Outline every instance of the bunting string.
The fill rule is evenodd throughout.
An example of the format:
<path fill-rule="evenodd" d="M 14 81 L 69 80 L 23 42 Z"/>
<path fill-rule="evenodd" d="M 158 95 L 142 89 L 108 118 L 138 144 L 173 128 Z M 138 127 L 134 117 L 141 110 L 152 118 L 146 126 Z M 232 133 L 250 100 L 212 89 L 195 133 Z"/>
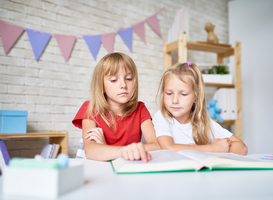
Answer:
<path fill-rule="evenodd" d="M 68 61 L 76 41 L 78 37 L 70 35 L 54 34 L 39 31 L 21 27 L 4 21 L 0 20 L 0 33 L 3 46 L 6 56 L 10 50 L 22 34 L 26 30 L 36 61 L 38 61 L 44 50 L 49 42 L 50 38 L 54 36 L 57 42 L 66 63 Z M 161 34 L 157 16 L 165 8 L 161 8 L 160 10 L 151 16 L 144 20 L 130 27 L 118 30 L 117 32 L 101 34 L 102 35 L 81 35 L 87 45 L 95 61 L 102 43 L 108 53 L 112 53 L 114 49 L 114 43 L 116 34 L 118 34 L 121 38 L 130 51 L 133 53 L 132 42 L 133 31 L 139 36 L 142 41 L 146 44 L 144 23 L 147 23 L 151 28 L 154 31 L 161 37 Z"/>

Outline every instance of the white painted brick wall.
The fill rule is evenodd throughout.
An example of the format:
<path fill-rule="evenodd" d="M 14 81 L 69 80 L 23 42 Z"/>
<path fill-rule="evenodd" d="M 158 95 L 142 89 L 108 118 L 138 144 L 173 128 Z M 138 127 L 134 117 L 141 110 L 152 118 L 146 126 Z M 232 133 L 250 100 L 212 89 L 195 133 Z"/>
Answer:
<path fill-rule="evenodd" d="M 147 18 L 162 8 L 167 8 L 158 15 L 162 37 L 158 36 L 149 25 L 145 24 L 146 46 L 141 40 L 137 34 L 133 33 L 133 51 L 131 53 L 118 34 L 115 37 L 114 50 L 123 52 L 131 56 L 137 65 L 139 76 L 139 99 L 145 103 L 152 115 L 158 110 L 155 100 L 160 79 L 163 72 L 163 44 L 167 37 L 167 33 L 172 24 L 178 9 L 185 8 L 189 9 L 190 32 L 190 41 L 205 41 L 207 37 L 204 27 L 207 22 L 215 24 L 215 33 L 219 39 L 220 43 L 228 43 L 228 23 L 227 0 L 142 0 L 134 1 L 122 0 L 118 1 L 92 0 L 61 0 L 57 1 L 53 0 L 0 0 L 0 19 L 24 27 L 54 34 L 64 34 L 78 36 L 69 61 L 65 63 L 55 38 L 51 38 L 38 62 L 36 61 L 26 32 L 24 32 L 7 55 L 5 55 L 2 42 L 0 39 L 0 109 L 13 110 L 28 110 L 27 127 L 29 132 L 56 130 L 69 131 L 69 156 L 74 157 L 82 131 L 73 126 L 71 122 L 82 103 L 89 98 L 90 83 L 95 65 L 107 52 L 102 44 L 95 62 L 84 40 L 81 35 L 92 35 L 116 32 L 120 29 L 129 27 Z M 43 144 L 48 142 L 48 138 L 40 139 L 5 139 L 10 156 L 31 157 L 40 152 Z M 188 60 L 205 67 L 207 63 L 216 63 L 216 55 L 211 53 L 188 51 Z M 214 89 L 208 89 L 208 95 L 213 95 Z M 173 61 L 176 62 L 177 58 L 174 51 Z"/>

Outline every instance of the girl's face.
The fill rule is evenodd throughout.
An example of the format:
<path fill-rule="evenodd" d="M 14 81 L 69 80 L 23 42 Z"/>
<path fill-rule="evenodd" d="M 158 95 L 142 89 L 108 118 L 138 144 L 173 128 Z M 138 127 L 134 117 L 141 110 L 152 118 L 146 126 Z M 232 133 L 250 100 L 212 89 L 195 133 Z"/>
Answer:
<path fill-rule="evenodd" d="M 113 75 L 108 75 L 104 76 L 104 88 L 107 98 L 107 100 L 110 106 L 114 109 L 116 108 L 116 109 L 120 108 L 123 104 L 127 103 L 132 97 L 134 93 L 134 84 L 133 75 L 130 71 L 126 72 L 124 68 L 125 67 L 120 67 L 119 72 Z"/>
<path fill-rule="evenodd" d="M 171 77 L 167 77 L 167 79 L 165 83 L 165 88 L 163 98 L 164 96 L 164 104 L 167 110 L 173 115 L 176 120 L 182 124 L 185 124 L 191 122 L 190 115 L 192 107 L 195 101 L 195 97 L 194 93 L 190 79 L 186 77 L 182 80 L 186 81 L 184 82 L 179 79 L 174 75 L 169 76 Z"/>

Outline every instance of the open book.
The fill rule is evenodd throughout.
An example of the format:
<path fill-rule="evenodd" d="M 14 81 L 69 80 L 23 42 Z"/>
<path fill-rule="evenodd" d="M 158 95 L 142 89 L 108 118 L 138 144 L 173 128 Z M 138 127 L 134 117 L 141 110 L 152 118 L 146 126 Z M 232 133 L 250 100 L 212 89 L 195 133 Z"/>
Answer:
<path fill-rule="evenodd" d="M 141 160 L 135 161 L 128 161 L 123 158 L 119 158 L 111 161 L 112 167 L 114 172 L 118 174 L 137 173 L 144 173 L 167 172 L 192 171 L 196 171 L 228 169 L 250 169 L 254 170 L 261 169 L 268 169 L 273 170 L 273 162 L 269 162 L 251 158 L 246 157 L 231 153 L 206 153 L 193 150 L 186 150 L 175 152 L 168 150 L 160 150 L 156 151 L 149 152 L 153 158 L 148 162 L 144 164 Z"/>

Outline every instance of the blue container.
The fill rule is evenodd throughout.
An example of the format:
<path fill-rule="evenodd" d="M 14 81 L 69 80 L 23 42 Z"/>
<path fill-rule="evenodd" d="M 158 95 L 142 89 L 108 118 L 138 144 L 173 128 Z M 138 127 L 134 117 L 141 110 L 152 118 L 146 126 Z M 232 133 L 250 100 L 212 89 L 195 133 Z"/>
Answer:
<path fill-rule="evenodd" d="M 0 133 L 3 134 L 26 134 L 27 126 L 27 119 L 28 111 L 9 110 L 0 110 Z"/>

